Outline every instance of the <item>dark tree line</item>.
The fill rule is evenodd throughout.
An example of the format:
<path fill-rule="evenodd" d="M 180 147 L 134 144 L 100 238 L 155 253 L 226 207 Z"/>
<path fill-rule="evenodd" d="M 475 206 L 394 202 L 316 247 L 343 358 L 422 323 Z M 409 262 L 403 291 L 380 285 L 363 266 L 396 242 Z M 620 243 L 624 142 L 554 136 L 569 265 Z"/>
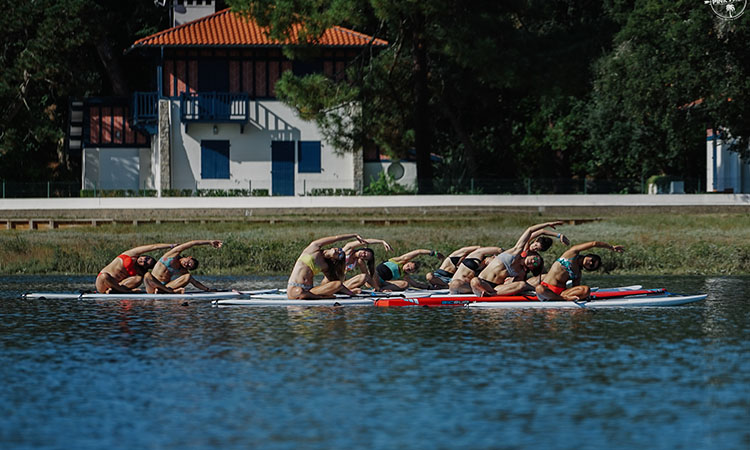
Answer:
<path fill-rule="evenodd" d="M 335 82 L 317 74 L 298 78 L 287 72 L 278 85 L 278 96 L 318 123 L 341 150 L 377 148 L 398 158 L 416 150 L 420 191 L 446 190 L 471 178 L 639 178 L 662 174 L 699 178 L 705 171 L 705 129 L 722 126 L 738 138 L 750 136 L 747 118 L 750 53 L 745 50 L 750 24 L 750 15 L 729 22 L 716 17 L 707 5 L 689 0 L 525 0 L 460 2 L 447 0 L 229 0 L 230 6 L 268 26 L 276 37 L 284 37 L 293 23 L 306 24 L 305 42 L 286 51 L 293 58 L 314 58 L 320 53 L 314 46 L 306 45 L 330 25 L 343 25 L 390 42 L 385 50 L 367 49 L 347 67 L 346 82 Z M 42 179 L 77 175 L 65 171 L 60 152 L 69 97 L 121 93 L 151 75 L 129 69 L 123 74 L 123 52 L 135 39 L 166 27 L 167 12 L 144 0 L 122 6 L 115 1 L 45 0 L 18 3 L 3 0 L 11 13 L 0 19 L 2 45 L 0 83 L 0 176 Z M 441 163 L 432 163 L 429 155 L 440 155 Z M 736 150 L 748 148 L 741 138 Z"/>

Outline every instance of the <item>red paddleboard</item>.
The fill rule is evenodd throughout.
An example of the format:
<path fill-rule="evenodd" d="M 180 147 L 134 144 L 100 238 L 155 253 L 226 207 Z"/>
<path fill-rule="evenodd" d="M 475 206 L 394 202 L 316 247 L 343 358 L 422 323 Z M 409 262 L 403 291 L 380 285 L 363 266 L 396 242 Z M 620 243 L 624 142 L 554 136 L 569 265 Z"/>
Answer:
<path fill-rule="evenodd" d="M 435 307 L 462 306 L 476 301 L 487 302 L 521 302 L 538 301 L 535 295 L 526 295 L 479 297 L 467 294 L 460 295 L 442 295 L 426 297 L 395 297 L 379 298 L 375 300 L 374 305 L 384 307 L 421 306 Z M 660 294 L 664 293 L 666 289 L 661 288 L 657 289 L 644 289 L 621 291 L 613 291 L 595 292 L 590 295 L 589 299 L 597 299 L 614 298 Z"/>

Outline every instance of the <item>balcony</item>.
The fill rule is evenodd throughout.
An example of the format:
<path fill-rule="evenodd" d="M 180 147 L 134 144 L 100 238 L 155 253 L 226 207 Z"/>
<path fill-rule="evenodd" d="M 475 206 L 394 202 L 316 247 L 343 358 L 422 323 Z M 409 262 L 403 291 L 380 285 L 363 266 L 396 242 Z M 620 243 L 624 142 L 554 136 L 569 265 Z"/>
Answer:
<path fill-rule="evenodd" d="M 142 129 L 151 134 L 155 134 L 158 123 L 158 92 L 134 92 L 133 97 L 133 126 L 138 129 Z"/>
<path fill-rule="evenodd" d="M 190 122 L 229 122 L 246 123 L 249 119 L 249 95 L 245 93 L 211 92 L 202 92 L 200 93 L 183 93 L 180 97 L 180 106 L 181 122 L 185 123 Z"/>

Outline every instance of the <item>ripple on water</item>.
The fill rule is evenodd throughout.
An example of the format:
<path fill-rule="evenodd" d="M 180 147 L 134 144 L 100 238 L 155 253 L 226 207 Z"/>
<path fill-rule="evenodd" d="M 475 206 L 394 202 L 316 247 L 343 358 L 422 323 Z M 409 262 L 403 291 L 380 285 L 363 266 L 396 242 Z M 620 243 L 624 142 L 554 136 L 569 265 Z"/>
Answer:
<path fill-rule="evenodd" d="M 0 291 L 0 400 L 7 412 L 0 424 L 0 440 L 10 447 L 177 448 L 191 447 L 446 448 L 549 447 L 562 448 L 745 448 L 750 440 L 747 423 L 750 400 L 748 385 L 748 278 L 614 278 L 616 285 L 640 283 L 688 292 L 708 292 L 708 300 L 694 306 L 632 310 L 514 311 L 406 308 L 215 308 L 205 303 L 184 305 L 167 302 L 22 301 L 17 294 L 26 291 L 90 289 L 88 277 L 3 277 Z M 212 278 L 211 282 L 242 289 L 260 289 L 279 284 L 278 279 L 234 278 Z"/>

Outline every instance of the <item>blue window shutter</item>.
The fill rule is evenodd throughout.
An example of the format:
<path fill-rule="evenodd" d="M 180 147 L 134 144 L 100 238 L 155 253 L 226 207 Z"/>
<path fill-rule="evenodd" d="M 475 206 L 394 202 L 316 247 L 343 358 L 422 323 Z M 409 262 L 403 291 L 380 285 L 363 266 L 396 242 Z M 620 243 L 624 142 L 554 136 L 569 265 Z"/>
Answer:
<path fill-rule="evenodd" d="M 321 173 L 321 141 L 299 141 L 298 146 L 298 173 Z"/>
<path fill-rule="evenodd" d="M 201 141 L 201 178 L 206 179 L 230 179 L 229 168 L 229 141 L 209 140 Z"/>

